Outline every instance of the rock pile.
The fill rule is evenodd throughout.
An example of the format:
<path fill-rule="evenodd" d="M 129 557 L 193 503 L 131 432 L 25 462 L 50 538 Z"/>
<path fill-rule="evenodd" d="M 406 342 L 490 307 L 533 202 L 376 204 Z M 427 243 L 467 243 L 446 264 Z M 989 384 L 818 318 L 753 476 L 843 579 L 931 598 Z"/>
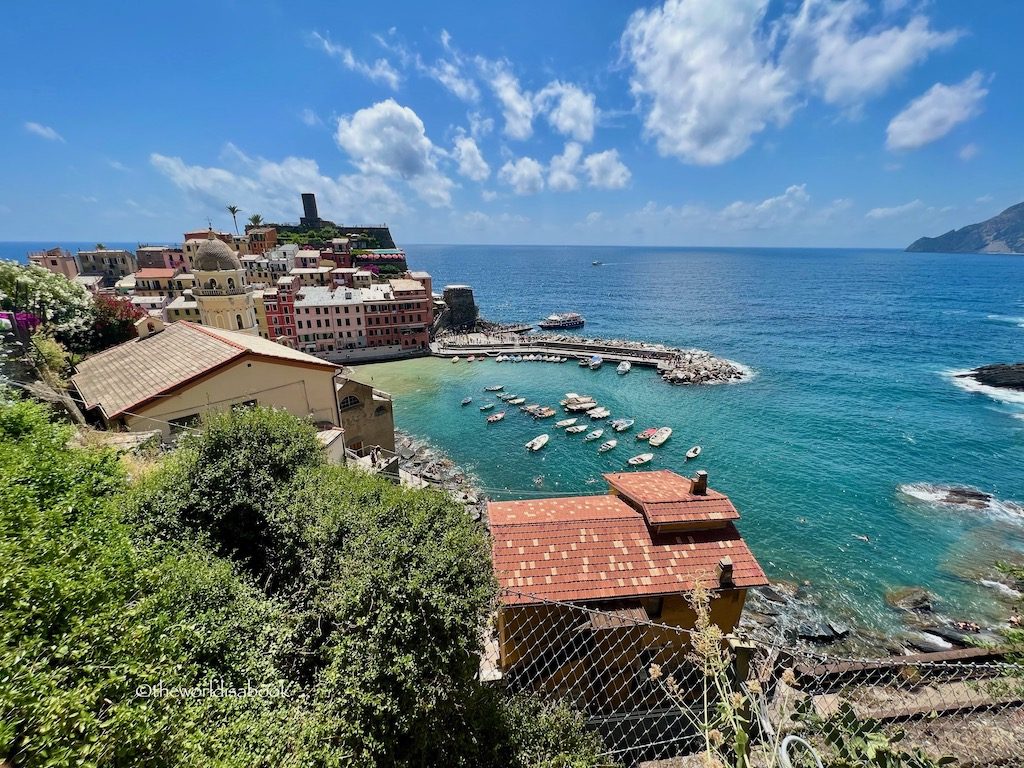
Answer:
<path fill-rule="evenodd" d="M 669 383 L 678 384 L 703 384 L 722 383 L 742 380 L 747 373 L 739 366 L 727 360 L 715 357 L 709 352 L 702 350 L 689 350 L 678 354 L 669 361 L 670 367 L 663 371 L 662 378 Z"/>

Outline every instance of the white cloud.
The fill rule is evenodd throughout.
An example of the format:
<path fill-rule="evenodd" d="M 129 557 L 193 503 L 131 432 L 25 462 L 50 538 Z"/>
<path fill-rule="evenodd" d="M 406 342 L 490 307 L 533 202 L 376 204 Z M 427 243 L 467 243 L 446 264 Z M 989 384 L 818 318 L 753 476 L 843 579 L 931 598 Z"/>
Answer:
<path fill-rule="evenodd" d="M 399 74 L 387 59 L 383 58 L 378 59 L 371 64 L 356 58 L 351 49 L 333 42 L 329 37 L 314 31 L 310 36 L 311 43 L 322 50 L 326 54 L 340 62 L 347 69 L 362 75 L 375 82 L 383 83 L 393 90 L 397 90 L 401 79 Z"/>
<path fill-rule="evenodd" d="M 981 104 L 988 91 L 983 86 L 983 75 L 979 72 L 975 72 L 963 81 L 954 85 L 937 83 L 921 96 L 911 102 L 890 121 L 887 130 L 887 147 L 891 150 L 911 150 L 919 148 L 944 136 L 956 126 L 976 116 L 981 110 Z"/>
<path fill-rule="evenodd" d="M 52 127 L 38 123 L 38 122 L 29 121 L 24 123 L 24 127 L 26 131 L 49 141 L 56 141 L 62 143 L 66 143 L 64 138 Z"/>
<path fill-rule="evenodd" d="M 586 216 L 584 222 L 585 226 L 593 226 L 601 222 L 603 218 L 603 213 L 598 211 L 590 211 Z"/>
<path fill-rule="evenodd" d="M 720 211 L 720 219 L 731 226 L 741 229 L 754 229 L 773 228 L 790 223 L 805 212 L 810 202 L 810 197 L 806 190 L 806 183 L 788 187 L 783 194 L 757 202 L 735 201 Z"/>
<path fill-rule="evenodd" d="M 990 194 L 985 194 L 987 195 L 980 196 L 976 198 L 975 202 L 981 204 L 986 204 L 991 202 L 994 200 L 994 196 Z"/>
<path fill-rule="evenodd" d="M 535 115 L 534 104 L 529 94 L 523 91 L 517 78 L 510 71 L 506 62 L 488 62 L 482 59 L 478 59 L 482 69 L 487 73 L 492 90 L 502 106 L 502 111 L 505 122 L 504 133 L 510 138 L 520 140 L 528 139 L 532 134 L 533 129 L 532 122 Z"/>
<path fill-rule="evenodd" d="M 406 180 L 426 203 L 436 207 L 450 205 L 453 183 L 437 168 L 437 156 L 441 153 L 426 135 L 423 122 L 411 108 L 400 105 L 391 98 L 360 110 L 352 116 L 339 118 L 335 140 L 363 173 L 387 176 L 398 176 Z"/>
<path fill-rule="evenodd" d="M 567 142 L 562 154 L 552 157 L 549 165 L 548 180 L 548 186 L 555 191 L 570 191 L 576 189 L 579 185 L 579 181 L 576 175 L 582 156 L 582 146 L 576 142 Z"/>
<path fill-rule="evenodd" d="M 978 155 L 980 151 L 980 147 L 974 143 L 968 143 L 961 148 L 958 154 L 959 158 L 964 161 L 969 161 Z"/>
<path fill-rule="evenodd" d="M 108 159 L 107 164 L 113 169 L 122 172 L 129 172 L 132 170 L 123 163 L 117 160 L 113 159 Z"/>
<path fill-rule="evenodd" d="M 431 65 L 424 65 L 423 71 L 460 99 L 469 102 L 477 102 L 480 96 L 479 90 L 473 80 L 464 75 L 460 62 L 441 59 Z"/>
<path fill-rule="evenodd" d="M 494 120 L 477 112 L 471 112 L 468 116 L 470 127 L 470 133 L 475 139 L 479 139 L 490 134 L 494 128 Z"/>
<path fill-rule="evenodd" d="M 322 121 L 315 111 L 309 108 L 304 108 L 299 115 L 301 121 L 306 125 L 310 127 L 314 127 L 322 124 Z"/>
<path fill-rule="evenodd" d="M 497 192 L 490 190 L 483 190 L 481 193 L 481 198 L 486 202 L 491 202 L 495 200 L 498 196 Z"/>
<path fill-rule="evenodd" d="M 589 155 L 583 162 L 584 167 L 589 177 L 590 186 L 603 189 L 619 189 L 625 187 L 629 182 L 631 174 L 628 168 L 620 161 L 617 150 L 613 149 Z"/>
<path fill-rule="evenodd" d="M 516 195 L 528 195 L 537 193 L 544 188 L 544 170 L 542 165 L 535 159 L 528 157 L 522 157 L 516 160 L 506 162 L 499 171 L 499 178 L 505 183 L 511 186 Z"/>
<path fill-rule="evenodd" d="M 235 168 L 209 167 L 188 164 L 180 158 L 154 153 L 149 156 L 154 168 L 184 192 L 199 207 L 209 211 L 221 211 L 228 200 L 249 211 L 259 211 L 266 219 L 295 220 L 299 214 L 299 195 L 303 192 L 314 192 L 317 196 L 320 209 L 330 219 L 332 210 L 340 218 L 382 221 L 407 210 L 402 198 L 379 176 L 355 174 L 332 177 L 323 174 L 315 160 L 293 157 L 277 162 L 258 157 L 249 157 L 230 144 L 225 156 Z"/>
<path fill-rule="evenodd" d="M 872 12 L 864 0 L 840 0 L 836 2 L 806 0 L 789 25 L 787 42 L 782 59 L 792 75 L 806 78 L 828 103 L 856 110 L 869 98 L 884 92 L 912 67 L 926 59 L 932 52 L 950 47 L 961 35 L 955 30 L 941 32 L 932 29 L 926 16 L 915 15 L 903 26 L 879 27 L 863 32 L 860 21 Z"/>
<path fill-rule="evenodd" d="M 901 205 L 890 207 L 880 207 L 871 209 L 865 214 L 866 218 L 874 220 L 880 220 L 894 218 L 923 209 L 925 205 L 920 199 L 916 199 L 907 203 Z"/>
<path fill-rule="evenodd" d="M 458 172 L 463 176 L 477 182 L 483 181 L 489 177 L 490 169 L 474 139 L 469 136 L 461 135 L 455 138 L 454 156 L 458 164 Z"/>
<path fill-rule="evenodd" d="M 555 80 L 544 87 L 535 97 L 535 103 L 538 112 L 546 113 L 549 122 L 555 130 L 578 141 L 588 142 L 592 139 L 598 114 L 595 96 L 575 85 Z"/>

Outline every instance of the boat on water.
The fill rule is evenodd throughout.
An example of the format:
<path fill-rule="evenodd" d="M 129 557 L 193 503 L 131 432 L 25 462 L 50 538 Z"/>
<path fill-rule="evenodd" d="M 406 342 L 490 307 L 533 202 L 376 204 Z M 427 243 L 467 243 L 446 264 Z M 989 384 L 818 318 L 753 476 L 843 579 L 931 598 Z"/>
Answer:
<path fill-rule="evenodd" d="M 627 463 L 632 466 L 637 466 L 645 464 L 649 462 L 653 459 L 654 455 L 653 453 L 643 453 L 645 454 L 640 454 L 629 459 Z"/>
<path fill-rule="evenodd" d="M 510 405 L 520 405 L 525 402 L 526 399 L 522 397 L 515 397 L 506 401 Z"/>
<path fill-rule="evenodd" d="M 687 451 L 686 456 L 688 460 L 697 458 L 701 454 L 702 450 L 701 446 L 697 445 Z"/>
<path fill-rule="evenodd" d="M 493 409 L 495 407 L 495 403 L 489 403 L 482 404 L 479 408 L 480 411 L 485 411 Z"/>
<path fill-rule="evenodd" d="M 548 434 L 542 434 L 531 440 L 524 446 L 531 451 L 538 451 L 546 445 L 550 438 Z"/>
<path fill-rule="evenodd" d="M 584 359 L 579 359 L 578 363 L 579 367 L 587 367 L 588 363 L 587 359 L 583 358 Z"/>
<path fill-rule="evenodd" d="M 619 364 L 616 369 L 617 374 L 625 374 L 630 372 L 631 368 L 631 362 L 623 360 Z"/>
<path fill-rule="evenodd" d="M 604 264 L 604 262 L 599 260 L 594 260 L 596 261 L 592 261 L 592 266 L 600 266 Z"/>
<path fill-rule="evenodd" d="M 536 403 L 521 406 L 520 410 L 529 414 L 534 415 L 542 406 Z"/>
<path fill-rule="evenodd" d="M 489 423 L 495 423 L 503 420 L 506 414 L 504 411 L 501 411 L 488 416 L 486 420 Z"/>
<path fill-rule="evenodd" d="M 458 356 L 456 356 L 451 359 L 451 360 L 452 363 L 456 363 L 460 361 L 460 357 Z"/>
<path fill-rule="evenodd" d="M 611 439 L 601 444 L 598 450 L 600 454 L 609 451 L 613 449 L 617 446 L 618 442 L 616 439 Z"/>
<path fill-rule="evenodd" d="M 563 428 L 568 427 L 573 425 L 577 422 L 578 418 L 570 418 L 561 420 L 554 425 L 558 428 Z"/>
<path fill-rule="evenodd" d="M 656 431 L 654 435 L 649 439 L 649 443 L 651 446 L 658 447 L 665 443 L 671 436 L 673 429 L 667 427 L 662 427 Z"/>
<path fill-rule="evenodd" d="M 606 418 L 610 415 L 610 411 L 606 408 L 602 407 L 598 407 L 591 410 L 587 412 L 587 416 L 594 420 L 602 419 Z"/>
<path fill-rule="evenodd" d="M 658 432 L 657 428 L 651 428 L 644 430 L 636 435 L 636 440 L 648 440 L 652 437 Z"/>
<path fill-rule="evenodd" d="M 587 366 L 592 370 L 597 370 L 602 366 L 603 362 L 603 358 L 599 355 L 594 355 L 588 360 Z"/>
<path fill-rule="evenodd" d="M 515 395 L 511 393 L 504 392 L 499 394 L 495 396 L 500 400 L 505 401 L 509 400 L 515 397 Z"/>
<path fill-rule="evenodd" d="M 627 430 L 633 426 L 635 422 L 635 419 L 626 418 L 622 419 L 618 419 L 611 422 L 612 428 L 617 432 L 622 432 Z"/>
<path fill-rule="evenodd" d="M 475 356 L 470 356 L 467 358 L 467 362 L 473 362 L 476 360 Z"/>
<path fill-rule="evenodd" d="M 546 330 L 579 328 L 584 326 L 585 320 L 580 314 L 572 312 L 558 314 L 552 314 L 538 324 L 540 328 Z"/>
<path fill-rule="evenodd" d="M 534 417 L 538 419 L 542 419 L 549 418 L 555 415 L 556 413 L 555 409 L 546 406 L 539 409 L 534 413 Z"/>
<path fill-rule="evenodd" d="M 604 431 L 603 429 L 597 429 L 585 435 L 585 441 L 592 441 L 598 439 L 603 435 Z"/>
<path fill-rule="evenodd" d="M 493 385 L 485 387 L 484 390 L 490 392 L 497 392 L 503 390 L 503 385 Z"/>
<path fill-rule="evenodd" d="M 471 403 L 472 401 L 472 397 L 465 397 L 461 402 L 461 406 L 465 406 Z"/>
<path fill-rule="evenodd" d="M 576 425 L 566 428 L 566 433 L 573 434 L 585 431 L 588 427 L 585 425 Z"/>

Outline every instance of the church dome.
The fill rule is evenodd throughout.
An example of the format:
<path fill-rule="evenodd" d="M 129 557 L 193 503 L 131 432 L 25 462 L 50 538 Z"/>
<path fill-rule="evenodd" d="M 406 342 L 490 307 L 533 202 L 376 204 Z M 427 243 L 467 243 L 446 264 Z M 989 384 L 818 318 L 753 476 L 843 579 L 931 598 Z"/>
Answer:
<path fill-rule="evenodd" d="M 196 271 L 206 271 L 237 270 L 241 269 L 241 264 L 234 250 L 222 241 L 211 236 L 197 248 L 192 267 Z"/>

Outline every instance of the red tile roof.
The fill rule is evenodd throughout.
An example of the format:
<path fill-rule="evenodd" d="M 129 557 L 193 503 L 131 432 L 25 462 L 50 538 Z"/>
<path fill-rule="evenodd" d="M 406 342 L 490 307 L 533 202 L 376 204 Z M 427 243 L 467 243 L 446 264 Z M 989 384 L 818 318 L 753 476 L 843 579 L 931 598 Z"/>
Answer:
<path fill-rule="evenodd" d="M 739 519 L 739 513 L 728 497 L 721 493 L 708 488 L 705 494 L 697 495 L 692 493 L 692 481 L 669 470 L 658 470 L 645 472 L 610 473 L 604 476 L 612 488 L 635 503 L 642 511 L 651 525 L 667 525 L 677 523 L 691 523 L 703 521 L 723 521 Z"/>
<path fill-rule="evenodd" d="M 135 279 L 161 279 L 172 278 L 178 273 L 178 269 L 166 268 L 142 268 L 135 273 Z"/>
<path fill-rule="evenodd" d="M 717 588 L 716 567 L 725 556 L 732 558 L 734 586 L 741 588 L 768 584 L 764 573 L 732 523 L 709 530 L 664 534 L 652 533 L 641 514 L 613 495 L 489 503 L 488 512 L 491 523 L 493 562 L 499 586 L 508 590 L 502 599 L 508 606 L 536 603 L 546 599 L 574 602 L 672 594 L 692 589 L 698 581 Z"/>

